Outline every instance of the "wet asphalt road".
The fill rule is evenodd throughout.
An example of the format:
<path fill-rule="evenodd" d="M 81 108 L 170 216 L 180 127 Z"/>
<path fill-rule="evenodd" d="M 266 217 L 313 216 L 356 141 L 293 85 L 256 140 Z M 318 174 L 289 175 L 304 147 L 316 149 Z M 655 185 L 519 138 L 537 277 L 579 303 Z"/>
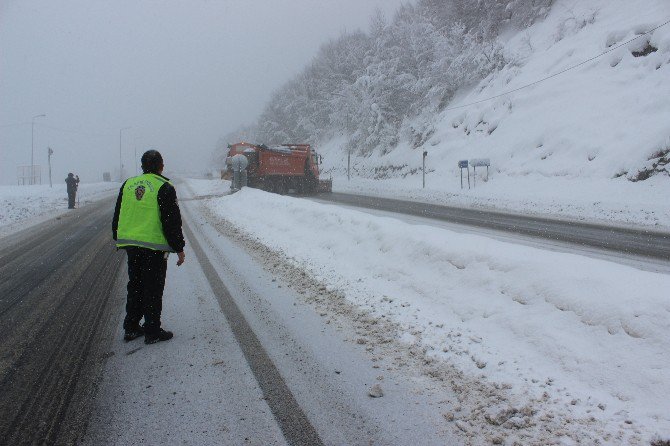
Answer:
<path fill-rule="evenodd" d="M 341 193 L 320 194 L 317 200 L 383 211 L 393 212 L 422 217 L 453 223 L 478 227 L 595 248 L 615 252 L 661 260 L 670 260 L 670 234 L 642 229 L 638 230 L 634 229 L 554 219 L 501 213 L 484 210 L 468 209 L 416 202 Z"/>
<path fill-rule="evenodd" d="M 104 330 L 110 320 L 110 308 L 122 304 L 114 301 L 112 293 L 123 257 L 114 247 L 111 238 L 111 220 L 114 201 L 108 199 L 67 213 L 58 218 L 5 238 L 0 243 L 0 364 L 0 445 L 34 444 L 73 444 L 81 434 L 86 422 L 89 401 L 94 394 L 95 379 L 99 375 L 104 357 L 103 351 L 108 335 Z"/>

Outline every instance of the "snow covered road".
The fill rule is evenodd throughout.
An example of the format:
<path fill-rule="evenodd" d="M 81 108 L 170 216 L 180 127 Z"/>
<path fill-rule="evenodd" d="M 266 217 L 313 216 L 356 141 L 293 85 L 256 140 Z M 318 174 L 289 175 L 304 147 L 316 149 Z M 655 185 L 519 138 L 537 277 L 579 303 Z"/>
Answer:
<path fill-rule="evenodd" d="M 441 382 L 458 392 L 454 409 L 444 414 L 472 445 L 492 440 L 530 444 L 544 444 L 600 441 L 606 444 L 643 444 L 657 435 L 668 437 L 669 427 L 667 400 L 668 329 L 670 309 L 666 296 L 670 281 L 668 274 L 655 274 L 605 261 L 510 244 L 471 235 L 406 223 L 327 205 L 246 190 L 232 196 L 205 200 L 206 205 L 226 224 L 235 228 L 232 236 L 261 251 L 271 249 L 270 263 L 280 270 L 287 264 L 322 285 L 324 299 L 306 299 L 333 319 L 362 321 L 359 328 L 373 358 L 400 357 L 398 350 L 418 359 L 409 368 L 420 367 L 433 384 Z M 211 188 L 211 184 L 191 182 L 192 187 Z M 391 352 L 385 349 L 387 343 L 396 346 Z M 403 369 L 404 359 L 393 364 Z M 300 290 L 300 281 L 291 285 Z M 336 308 L 348 305 L 347 311 Z"/>
<path fill-rule="evenodd" d="M 105 370 L 84 444 L 392 444 L 580 444 L 645 445 L 653 438 L 670 438 L 668 363 L 669 302 L 670 276 L 598 259 L 468 232 L 417 219 L 347 208 L 247 189 L 229 196 L 226 181 L 189 180 L 177 186 L 187 228 L 187 263 L 178 269 L 170 258 L 164 306 L 164 326 L 176 333 L 172 341 L 146 347 L 141 341 L 122 343 L 121 323 L 125 293 L 125 271 L 121 271 L 112 290 L 113 314 L 101 331 L 108 334 L 90 362 L 104 358 Z M 73 216 L 99 208 L 96 204 L 66 215 Z"/>
<path fill-rule="evenodd" d="M 457 397 L 452 391 L 433 384 L 418 372 L 410 375 L 392 366 L 393 360 L 370 356 L 365 336 L 344 320 L 332 323 L 328 314 L 306 304 L 306 299 L 318 299 L 325 291 L 317 284 L 297 290 L 287 285 L 285 265 L 268 268 L 268 262 L 275 263 L 271 251 L 250 253 L 228 237 L 232 228 L 219 226 L 197 200 L 182 199 L 181 204 L 188 227 L 188 262 L 179 269 L 170 261 L 164 303 L 164 326 L 176 333 L 170 342 L 149 346 L 135 343 L 123 344 L 119 327 L 114 339 L 95 413 L 85 444 L 127 444 L 131 442 L 151 444 L 316 444 L 313 434 L 324 444 L 412 444 L 418 436 L 423 444 L 465 444 L 453 436 L 454 428 L 446 423 L 443 416 Z M 304 412 L 308 426 L 297 416 L 298 411 Z M 380 389 L 384 396 L 376 398 L 369 396 Z M 294 279 L 307 280 L 296 269 Z"/>
<path fill-rule="evenodd" d="M 377 197 L 338 193 L 319 195 L 315 200 L 321 202 L 342 204 L 359 208 L 385 211 L 400 214 L 424 217 L 439 221 L 445 221 L 463 226 L 487 229 L 491 232 L 505 232 L 513 235 L 539 238 L 564 243 L 569 246 L 585 247 L 619 254 L 624 253 L 629 256 L 647 257 L 666 261 L 670 261 L 670 233 L 648 228 L 614 226 L 559 219 L 549 219 L 537 216 L 530 216 L 479 209 L 472 209 L 437 205 L 413 201 L 406 201 Z"/>
<path fill-rule="evenodd" d="M 478 210 L 445 206 L 420 202 L 390 199 L 379 197 L 337 193 L 307 198 L 313 201 L 326 204 L 332 204 L 382 217 L 390 217 L 410 224 L 436 227 L 460 233 L 480 235 L 509 243 L 520 244 L 546 250 L 576 254 L 619 263 L 652 272 L 670 273 L 670 232 L 646 227 L 607 226 L 600 224 L 517 214 L 506 214 L 490 210 Z"/>

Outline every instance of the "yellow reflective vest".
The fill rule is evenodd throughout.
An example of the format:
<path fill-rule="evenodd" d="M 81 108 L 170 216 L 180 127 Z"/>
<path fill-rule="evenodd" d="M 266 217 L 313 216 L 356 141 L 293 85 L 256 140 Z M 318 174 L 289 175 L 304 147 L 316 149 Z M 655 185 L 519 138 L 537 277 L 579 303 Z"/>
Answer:
<path fill-rule="evenodd" d="M 159 251 L 176 252 L 169 245 L 164 235 L 160 215 L 160 211 L 158 203 L 158 191 L 163 184 L 169 181 L 155 174 L 149 173 L 130 178 L 126 182 L 123 189 L 118 224 L 116 246 L 120 248 L 131 246 L 137 246 Z"/>

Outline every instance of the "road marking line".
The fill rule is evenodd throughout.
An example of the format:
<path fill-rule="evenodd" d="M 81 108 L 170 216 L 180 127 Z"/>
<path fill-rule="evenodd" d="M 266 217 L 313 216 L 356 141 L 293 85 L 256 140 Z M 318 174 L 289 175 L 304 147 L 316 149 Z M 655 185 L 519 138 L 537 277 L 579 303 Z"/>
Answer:
<path fill-rule="evenodd" d="M 292 445 L 319 446 L 324 444 L 315 429 L 299 405 L 274 364 L 270 358 L 217 273 L 188 225 L 184 222 L 184 230 L 191 246 L 212 289 L 240 347 L 287 442 Z"/>

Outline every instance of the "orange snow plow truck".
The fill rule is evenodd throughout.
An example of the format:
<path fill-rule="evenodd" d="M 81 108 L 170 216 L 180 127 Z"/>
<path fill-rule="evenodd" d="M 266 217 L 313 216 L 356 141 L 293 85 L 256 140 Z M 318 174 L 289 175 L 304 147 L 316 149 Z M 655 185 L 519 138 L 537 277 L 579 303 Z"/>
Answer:
<path fill-rule="evenodd" d="M 226 159 L 226 172 L 223 177 L 232 176 L 232 157 L 239 154 L 243 155 L 248 159 L 247 174 L 247 186 L 281 194 L 286 194 L 291 190 L 299 194 L 311 194 L 319 192 L 332 192 L 332 179 L 320 179 L 320 172 L 321 156 L 307 144 L 286 144 L 274 146 L 258 145 L 242 142 L 228 145 L 229 150 Z"/>

